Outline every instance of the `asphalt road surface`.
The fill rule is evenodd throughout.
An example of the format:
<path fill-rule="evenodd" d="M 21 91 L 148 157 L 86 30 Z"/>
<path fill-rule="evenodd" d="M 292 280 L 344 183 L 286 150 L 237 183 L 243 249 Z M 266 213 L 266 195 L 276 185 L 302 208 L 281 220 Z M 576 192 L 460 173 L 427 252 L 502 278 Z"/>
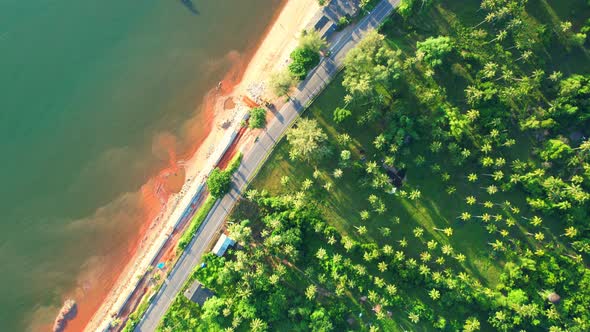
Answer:
<path fill-rule="evenodd" d="M 382 0 L 371 12 L 360 21 L 354 29 L 342 32 L 342 36 L 330 46 L 330 56 L 322 59 L 320 63 L 300 85 L 290 101 L 276 114 L 274 119 L 249 151 L 245 152 L 240 166 L 233 176 L 230 192 L 216 203 L 198 231 L 196 237 L 192 240 L 166 280 L 159 292 L 155 295 L 149 308 L 135 330 L 143 332 L 154 331 L 176 295 L 180 291 L 194 269 L 200 262 L 202 256 L 210 243 L 217 234 L 226 218 L 238 200 L 250 179 L 254 177 L 258 169 L 265 161 L 277 142 L 294 121 L 335 76 L 341 68 L 346 54 L 351 49 L 358 43 L 367 32 L 378 27 L 399 4 L 400 0 Z"/>

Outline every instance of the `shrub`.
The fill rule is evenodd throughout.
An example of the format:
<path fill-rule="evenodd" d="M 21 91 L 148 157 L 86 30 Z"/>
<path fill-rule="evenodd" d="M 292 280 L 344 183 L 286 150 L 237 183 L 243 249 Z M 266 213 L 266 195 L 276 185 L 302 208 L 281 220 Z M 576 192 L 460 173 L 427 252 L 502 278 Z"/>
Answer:
<path fill-rule="evenodd" d="M 270 78 L 270 86 L 273 91 L 276 95 L 280 97 L 288 94 L 291 87 L 295 84 L 295 80 L 292 76 L 289 70 L 285 69 L 283 70 L 272 74 Z"/>
<path fill-rule="evenodd" d="M 260 108 L 255 108 L 251 109 L 250 114 L 249 124 L 250 128 L 263 128 L 266 124 L 266 110 L 263 108 L 258 107 Z"/>
<path fill-rule="evenodd" d="M 219 168 L 215 168 L 211 173 L 207 180 L 207 184 L 209 191 L 213 197 L 217 198 L 221 197 L 229 191 L 231 180 L 231 173 L 224 171 L 220 170 Z"/>
<path fill-rule="evenodd" d="M 340 123 L 352 115 L 352 112 L 349 110 L 343 108 L 337 107 L 334 111 L 333 116 L 334 120 L 336 123 Z"/>
<path fill-rule="evenodd" d="M 196 233 L 201 224 L 205 219 L 209 213 L 216 201 L 216 198 L 209 196 L 202 206 L 191 220 L 189 225 L 187 229 L 183 234 L 179 240 L 177 247 L 178 251 L 184 250 L 191 240 Z"/>
<path fill-rule="evenodd" d="M 351 21 L 349 17 L 347 16 L 341 16 L 337 24 L 337 28 L 339 29 L 343 29 L 345 27 L 350 24 Z"/>
<path fill-rule="evenodd" d="M 292 76 L 300 80 L 305 79 L 309 70 L 316 66 L 319 62 L 320 58 L 319 54 L 311 49 L 298 47 L 292 52 L 290 56 L 293 61 L 289 66 L 289 71 L 291 72 Z"/>

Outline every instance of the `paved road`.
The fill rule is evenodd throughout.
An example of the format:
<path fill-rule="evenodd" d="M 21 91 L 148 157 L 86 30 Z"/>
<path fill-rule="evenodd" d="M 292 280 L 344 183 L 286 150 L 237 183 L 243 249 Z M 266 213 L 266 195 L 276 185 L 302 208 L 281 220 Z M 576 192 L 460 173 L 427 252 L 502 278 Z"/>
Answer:
<path fill-rule="evenodd" d="M 197 237 L 193 239 L 158 293 L 154 298 L 144 317 L 134 331 L 154 331 L 176 295 L 180 291 L 196 265 L 200 263 L 201 257 L 241 195 L 248 182 L 255 174 L 257 170 L 264 162 L 285 131 L 308 105 L 326 86 L 329 82 L 338 72 L 342 65 L 346 53 L 357 44 L 368 31 L 374 29 L 385 20 L 395 7 L 399 5 L 400 0 L 382 0 L 353 30 L 346 32 L 330 46 L 331 56 L 323 59 L 306 80 L 299 85 L 297 92 L 287 104 L 277 113 L 275 118 L 252 148 L 245 153 L 240 166 L 233 177 L 230 192 L 217 202 L 197 233 Z"/>

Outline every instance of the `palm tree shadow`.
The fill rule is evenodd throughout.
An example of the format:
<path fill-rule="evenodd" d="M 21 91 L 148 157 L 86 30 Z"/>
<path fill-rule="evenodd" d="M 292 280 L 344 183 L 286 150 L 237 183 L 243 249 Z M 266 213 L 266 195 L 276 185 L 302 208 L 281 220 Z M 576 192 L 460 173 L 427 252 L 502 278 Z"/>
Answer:
<path fill-rule="evenodd" d="M 194 15 L 199 15 L 200 13 L 195 6 L 192 1 L 193 0 L 180 0 L 181 3 Z"/>

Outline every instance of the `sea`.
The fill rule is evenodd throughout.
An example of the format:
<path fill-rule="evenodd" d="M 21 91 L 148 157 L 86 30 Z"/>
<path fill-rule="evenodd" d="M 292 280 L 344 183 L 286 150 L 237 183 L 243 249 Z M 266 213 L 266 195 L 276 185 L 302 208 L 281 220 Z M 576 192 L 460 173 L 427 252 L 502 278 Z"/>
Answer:
<path fill-rule="evenodd" d="M 283 0 L 31 0 L 0 0 L 0 323 L 3 331 L 45 330 L 52 325 L 54 318 L 65 299 L 72 298 L 79 302 L 79 321 L 68 330 L 77 330 L 108 289 L 109 281 L 122 269 L 140 238 L 140 231 L 159 204 L 149 207 L 145 183 L 170 163 L 171 149 L 180 154 L 190 152 L 207 132 L 207 115 L 202 105 L 206 95 L 228 72 L 252 53 L 282 5 Z"/>

